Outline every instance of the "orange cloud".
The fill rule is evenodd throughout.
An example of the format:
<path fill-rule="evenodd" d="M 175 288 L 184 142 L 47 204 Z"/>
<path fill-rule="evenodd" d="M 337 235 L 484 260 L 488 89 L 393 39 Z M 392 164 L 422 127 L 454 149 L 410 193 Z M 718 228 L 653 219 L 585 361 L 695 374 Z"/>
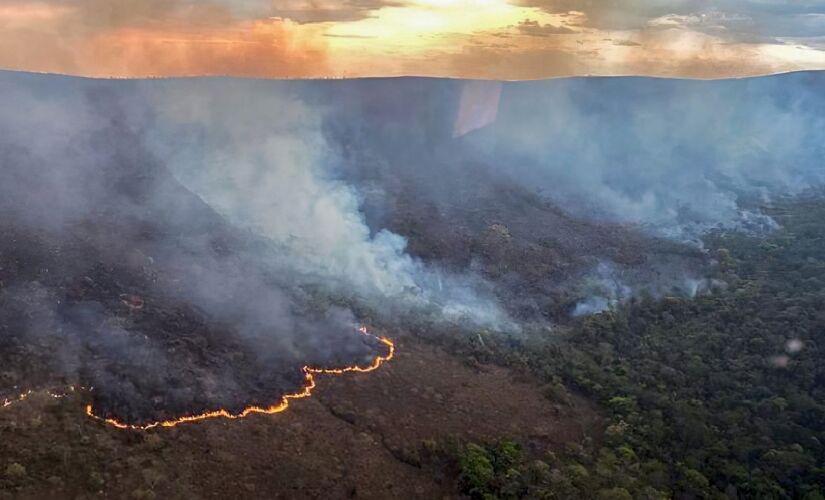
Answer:
<path fill-rule="evenodd" d="M 720 1 L 719 5 L 740 10 L 702 12 L 703 0 L 627 0 L 313 0 L 4 0 L 0 6 L 0 68 L 100 76 L 129 77 L 199 75 L 227 75 L 257 77 L 292 77 L 418 75 L 520 79 L 589 74 L 626 74 L 710 78 L 759 74 L 800 69 L 825 68 L 825 55 L 815 35 L 825 31 L 825 16 L 814 16 L 795 7 L 782 15 L 767 10 L 758 2 Z M 812 38 L 781 39 L 780 33 L 794 33 L 798 27 Z"/>
<path fill-rule="evenodd" d="M 223 7 L 206 3 L 194 5 L 162 0 L 84 0 L 70 4 L 52 4 L 21 2 L 0 8 L 0 68 L 113 77 L 200 75 L 231 75 L 257 77 L 295 77 L 324 75 L 326 71 L 325 40 L 316 28 L 301 29 L 288 20 L 273 19 L 237 20 Z"/>
<path fill-rule="evenodd" d="M 326 71 L 325 39 L 293 28 L 290 23 L 278 20 L 264 20 L 238 23 L 229 29 L 202 31 L 135 29 L 129 28 L 107 31 L 82 42 L 79 49 L 87 59 L 78 69 L 84 74 L 121 76 L 182 75 L 231 75 L 249 77 L 304 77 L 323 76 Z"/>
<path fill-rule="evenodd" d="M 34 23 L 53 20 L 67 15 L 71 10 L 68 6 L 56 6 L 45 4 L 12 2 L 0 5 L 0 26 L 8 29 L 23 28 L 30 26 Z"/>

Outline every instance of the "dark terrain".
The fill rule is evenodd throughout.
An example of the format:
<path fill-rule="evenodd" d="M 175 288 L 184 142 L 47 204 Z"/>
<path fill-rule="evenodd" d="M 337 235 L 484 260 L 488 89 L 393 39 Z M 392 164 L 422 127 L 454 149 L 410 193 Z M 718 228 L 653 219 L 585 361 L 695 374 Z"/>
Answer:
<path fill-rule="evenodd" d="M 11 498 L 40 498 L 47 496 L 75 498 L 97 497 L 100 490 L 108 498 L 224 498 L 228 497 L 315 498 L 438 498 L 455 494 L 454 471 L 429 469 L 423 441 L 443 439 L 452 434 L 492 440 L 503 433 L 521 437 L 542 447 L 577 441 L 589 433 L 599 433 L 598 420 L 589 404 L 581 401 L 560 406 L 546 399 L 534 384 L 515 381 L 507 371 L 493 366 L 469 367 L 444 352 L 412 341 L 400 343 L 398 358 L 375 373 L 338 377 L 319 376 L 319 386 L 314 397 L 292 403 L 289 410 L 279 415 L 251 416 L 239 421 L 213 420 L 174 428 L 140 432 L 115 430 L 84 417 L 81 397 L 56 400 L 40 395 L 0 413 L 1 450 L 5 461 L 25 466 L 25 474 L 6 474 L 0 496 Z"/>

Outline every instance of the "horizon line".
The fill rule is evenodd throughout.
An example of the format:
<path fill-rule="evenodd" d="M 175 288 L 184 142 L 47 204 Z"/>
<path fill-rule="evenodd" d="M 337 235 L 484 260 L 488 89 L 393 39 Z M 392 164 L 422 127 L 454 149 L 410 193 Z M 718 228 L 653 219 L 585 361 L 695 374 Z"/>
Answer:
<path fill-rule="evenodd" d="M 352 81 L 371 80 L 392 80 L 415 79 L 517 83 L 537 82 L 568 79 L 604 79 L 619 78 L 628 79 L 632 78 L 697 82 L 731 81 L 764 78 L 805 73 L 823 73 L 825 69 L 798 69 L 713 78 L 709 77 L 671 76 L 626 73 L 608 74 L 579 74 L 548 76 L 539 78 L 507 79 L 481 78 L 416 74 L 391 75 L 335 76 L 318 76 L 292 77 L 286 76 L 274 77 L 221 74 L 163 75 L 129 76 L 101 76 L 8 68 L 0 68 L 0 73 L 8 73 L 57 77 L 97 81 L 138 81 L 171 80 L 233 79 L 257 81 L 294 82 Z"/>

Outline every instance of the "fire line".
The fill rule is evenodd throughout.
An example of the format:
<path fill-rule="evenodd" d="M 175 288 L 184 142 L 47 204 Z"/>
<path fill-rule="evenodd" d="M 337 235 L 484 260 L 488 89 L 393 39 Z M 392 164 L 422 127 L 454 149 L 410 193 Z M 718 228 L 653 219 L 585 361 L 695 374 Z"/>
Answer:
<path fill-rule="evenodd" d="M 20 394 L 17 398 L 11 399 L 3 399 L 0 404 L 0 408 L 5 408 L 27 400 L 35 391 L 30 389 Z M 71 393 L 73 393 L 78 389 L 74 386 L 68 386 L 66 392 L 60 392 L 51 390 L 47 390 L 46 393 L 50 398 L 59 399 L 66 397 Z"/>
<path fill-rule="evenodd" d="M 395 344 L 386 337 L 381 337 L 370 334 L 366 327 L 360 327 L 358 332 L 376 339 L 387 347 L 388 351 L 385 356 L 376 356 L 369 366 L 363 367 L 355 365 L 342 368 L 316 368 L 304 366 L 305 383 L 299 392 L 284 395 L 279 403 L 269 406 L 250 406 L 235 415 L 224 408 L 195 415 L 183 416 L 168 420 L 154 422 L 142 425 L 130 424 L 116 419 L 103 417 L 95 414 L 93 406 L 89 403 L 85 408 L 86 415 L 96 420 L 118 429 L 141 430 L 147 430 L 158 427 L 174 427 L 182 424 L 214 418 L 241 419 L 252 414 L 274 414 L 283 412 L 288 408 L 290 400 L 308 398 L 316 386 L 315 375 L 341 375 L 352 372 L 365 373 L 376 370 L 384 363 L 391 360 L 395 353 Z M 6 407 L 25 400 L 34 392 L 30 390 L 21 394 L 19 398 L 12 400 L 3 400 L 0 407 Z M 58 398 L 68 395 L 49 391 L 50 396 Z M 70 391 L 74 392 L 74 387 L 70 387 Z"/>

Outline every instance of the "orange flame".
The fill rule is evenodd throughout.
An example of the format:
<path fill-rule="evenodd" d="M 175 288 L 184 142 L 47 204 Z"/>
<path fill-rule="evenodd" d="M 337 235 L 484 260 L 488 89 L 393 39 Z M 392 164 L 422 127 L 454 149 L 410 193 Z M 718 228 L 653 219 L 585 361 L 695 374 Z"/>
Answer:
<path fill-rule="evenodd" d="M 5 408 L 24 401 L 28 399 L 31 395 L 35 393 L 36 391 L 30 389 L 20 394 L 17 398 L 11 399 L 5 398 L 0 405 L 0 408 Z M 60 392 L 51 390 L 47 390 L 46 393 L 49 397 L 56 399 L 61 399 L 76 391 L 76 386 L 68 386 L 64 392 Z"/>
<path fill-rule="evenodd" d="M 130 424 L 111 418 L 107 418 L 96 415 L 91 404 L 87 405 L 85 411 L 87 416 L 119 429 L 146 430 L 158 427 L 174 427 L 181 424 L 199 421 L 214 418 L 241 419 L 254 413 L 267 414 L 274 414 L 282 412 L 288 408 L 290 400 L 308 398 L 316 385 L 314 374 L 326 374 L 339 375 L 351 372 L 365 373 L 377 370 L 383 363 L 393 359 L 395 352 L 394 342 L 385 337 L 378 337 L 371 334 L 363 326 L 358 329 L 362 334 L 373 337 L 388 347 L 388 352 L 386 356 L 377 356 L 368 367 L 352 366 L 338 369 L 326 368 L 315 368 L 304 366 L 305 383 L 301 391 L 284 395 L 279 403 L 268 407 L 254 406 L 248 407 L 235 415 L 224 408 L 195 415 L 184 416 L 168 420 L 154 422 L 143 425 Z"/>
<path fill-rule="evenodd" d="M 34 391 L 28 390 L 19 395 L 17 398 L 11 399 L 4 399 L 2 406 L 4 408 L 21 402 L 26 400 Z"/>

